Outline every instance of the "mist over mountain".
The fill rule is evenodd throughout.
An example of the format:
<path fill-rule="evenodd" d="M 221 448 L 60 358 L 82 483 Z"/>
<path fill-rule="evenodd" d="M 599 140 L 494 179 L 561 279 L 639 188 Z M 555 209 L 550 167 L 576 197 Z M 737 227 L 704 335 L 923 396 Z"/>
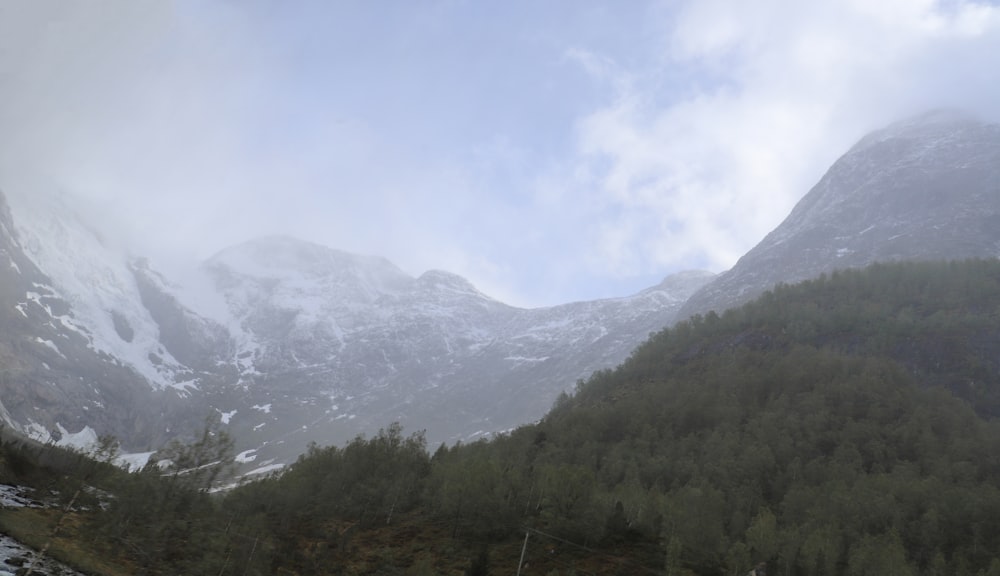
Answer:
<path fill-rule="evenodd" d="M 430 443 L 475 439 L 541 419 L 558 397 L 597 370 L 618 366 L 650 334 L 693 314 L 733 307 L 775 286 L 880 261 L 991 258 L 1000 253 L 1000 128 L 955 112 L 933 112 L 869 134 L 838 160 L 781 225 L 726 273 L 684 272 L 631 296 L 531 309 L 513 307 L 484 294 L 462 277 L 437 269 L 412 277 L 382 257 L 352 254 L 285 236 L 262 237 L 225 249 L 183 274 L 168 274 L 110 241 L 87 214 L 65 198 L 20 192 L 10 210 L 2 196 L 0 248 L 8 263 L 0 263 L 3 381 L 0 415 L 9 427 L 45 440 L 83 444 L 104 433 L 118 436 L 128 450 L 145 450 L 198 428 L 208 416 L 220 420 L 234 432 L 244 465 L 263 469 L 294 459 L 310 441 L 333 445 L 399 421 L 407 430 L 426 430 Z"/>
<path fill-rule="evenodd" d="M 182 278 L 170 278 L 107 242 L 64 198 L 53 196 L 20 203 L 17 217 L 8 212 L 4 250 L 11 260 L 6 280 L 15 321 L 7 332 L 13 349 L 33 341 L 32 353 L 18 356 L 36 378 L 6 370 L 20 385 L 6 388 L 4 420 L 11 426 L 45 440 L 83 443 L 99 434 L 115 434 L 129 449 L 145 449 L 172 435 L 193 429 L 207 416 L 220 418 L 234 430 L 242 449 L 262 448 L 260 460 L 294 458 L 309 442 L 336 443 L 399 421 L 409 428 L 425 430 L 432 441 L 470 439 L 539 419 L 558 396 L 597 369 L 614 366 L 649 334 L 670 323 L 678 306 L 713 275 L 700 272 L 681 273 L 630 297 L 533 309 L 515 308 L 484 295 L 461 276 L 434 270 L 412 278 L 384 258 L 352 254 L 288 237 L 264 237 L 223 250 Z M 79 384 L 52 398 L 42 373 Z M 129 424 L 88 415 L 96 413 L 135 414 Z M 139 422 L 152 431 L 136 435 Z M 127 395 L 116 391 L 116 385 L 129 387 Z"/>
<path fill-rule="evenodd" d="M 198 418 L 174 391 L 157 385 L 158 374 L 146 379 L 141 373 L 146 366 L 128 364 L 138 350 L 155 347 L 132 314 L 136 311 L 114 280 L 116 269 L 102 268 L 96 260 L 84 258 L 75 261 L 70 247 L 89 249 L 93 245 L 76 245 L 68 238 L 57 213 L 53 212 L 52 260 L 38 257 L 39 238 L 16 230 L 10 209 L 0 194 L 0 257 L 6 261 L 0 264 L 0 379 L 0 415 L 4 424 L 41 439 L 59 438 L 69 444 L 94 442 L 97 432 L 118 434 L 136 446 L 161 444 L 173 436 L 169 423 L 177 430 L 197 425 Z M 46 262 L 54 270 L 65 270 L 77 265 L 78 276 L 60 278 L 58 284 L 35 263 Z M 131 341 L 132 349 L 117 344 Z M 102 309 L 97 304 L 112 304 Z"/>

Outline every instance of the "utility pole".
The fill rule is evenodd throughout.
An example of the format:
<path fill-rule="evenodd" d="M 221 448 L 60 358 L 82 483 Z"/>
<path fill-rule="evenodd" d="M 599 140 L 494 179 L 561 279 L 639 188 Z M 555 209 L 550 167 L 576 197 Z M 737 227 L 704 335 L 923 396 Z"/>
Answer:
<path fill-rule="evenodd" d="M 517 576 L 520 576 L 521 570 L 523 564 L 530 532 L 526 531 L 526 534 L 522 549 L 522 551 L 519 563 L 517 572 Z"/>

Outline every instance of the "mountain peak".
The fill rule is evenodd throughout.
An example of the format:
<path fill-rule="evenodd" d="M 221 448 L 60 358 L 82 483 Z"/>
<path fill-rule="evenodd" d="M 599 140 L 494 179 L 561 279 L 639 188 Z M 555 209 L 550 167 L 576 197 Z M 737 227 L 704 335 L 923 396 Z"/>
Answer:
<path fill-rule="evenodd" d="M 470 281 L 463 277 L 453 273 L 441 270 L 430 270 L 425 272 L 417 278 L 418 285 L 422 287 L 431 288 L 437 291 L 445 291 L 457 293 L 461 293 L 486 298 Z"/>
<path fill-rule="evenodd" d="M 657 286 L 653 287 L 658 289 L 663 288 L 669 288 L 684 284 L 701 282 L 705 282 L 717 275 L 713 272 L 704 270 L 685 270 L 678 272 L 666 276 Z"/>
<path fill-rule="evenodd" d="M 864 267 L 874 262 L 996 257 L 1000 250 L 1000 127 L 955 110 L 937 110 L 889 125 L 866 136 L 839 159 L 793 209 L 789 216 L 731 269 L 694 296 L 681 311 L 680 318 L 714 309 L 718 311 L 747 301 L 780 282 L 798 282 L 838 268 Z"/>
<path fill-rule="evenodd" d="M 797 204 L 787 219 L 761 243 L 768 244 L 785 242 L 790 234 L 828 226 L 835 220 L 842 233 L 860 233 L 872 226 L 885 226 L 918 212 L 926 212 L 931 205 L 948 210 L 945 205 L 966 197 L 952 184 L 977 179 L 973 187 L 980 188 L 991 180 L 990 173 L 995 173 L 1000 149 L 1000 125 L 983 122 L 966 113 L 953 110 L 937 110 L 891 124 L 864 137 L 834 164 L 815 187 Z"/>
<path fill-rule="evenodd" d="M 264 274 L 281 270 L 313 270 L 319 273 L 334 269 L 347 270 L 359 268 L 366 269 L 382 269 L 403 275 L 401 271 L 386 259 L 380 257 L 360 255 L 327 247 L 319 244 L 284 235 L 275 235 L 256 238 L 222 250 L 210 258 L 208 262 L 225 263 L 238 268 L 244 268 L 244 272 L 254 272 Z"/>
<path fill-rule="evenodd" d="M 898 143 L 904 142 L 919 143 L 919 149 L 926 149 L 950 143 L 958 139 L 966 139 L 981 131 L 996 131 L 999 127 L 984 121 L 965 111 L 953 109 L 936 109 L 918 115 L 900 120 L 866 135 L 845 156 L 863 153 L 868 153 L 870 148 L 889 142 Z"/>
<path fill-rule="evenodd" d="M 965 127 L 976 126 L 986 124 L 982 120 L 973 114 L 964 110 L 949 108 L 934 109 L 909 117 L 898 120 L 872 132 L 871 136 L 886 134 L 884 135 L 904 136 L 908 135 L 917 136 L 934 131 L 951 131 Z"/>
<path fill-rule="evenodd" d="M 381 294 L 402 291 L 412 284 L 413 279 L 385 258 L 355 254 L 286 236 L 269 236 L 255 239 L 223 250 L 210 258 L 205 264 L 208 269 L 233 275 L 261 280 L 274 280 L 290 285 L 319 282 L 330 287 L 338 286 L 367 294 L 367 298 L 374 298 Z"/>

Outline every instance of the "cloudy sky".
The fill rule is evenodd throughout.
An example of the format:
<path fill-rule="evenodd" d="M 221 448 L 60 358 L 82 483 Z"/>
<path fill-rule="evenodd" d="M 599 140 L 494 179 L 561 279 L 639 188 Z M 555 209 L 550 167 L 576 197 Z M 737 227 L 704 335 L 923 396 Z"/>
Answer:
<path fill-rule="evenodd" d="M 532 306 L 631 294 L 684 269 L 725 270 L 780 222 L 837 157 L 867 131 L 930 108 L 957 107 L 1000 121 L 1000 4 L 983 0 L 689 0 L 374 0 L 0 0 L 0 188 L 11 196 L 57 191 L 86 199 L 108 227 L 134 250 L 161 262 L 197 257 L 263 234 L 288 234 L 351 252 L 384 255 L 413 276 L 433 267 L 462 274 L 486 293 L 515 305 Z"/>

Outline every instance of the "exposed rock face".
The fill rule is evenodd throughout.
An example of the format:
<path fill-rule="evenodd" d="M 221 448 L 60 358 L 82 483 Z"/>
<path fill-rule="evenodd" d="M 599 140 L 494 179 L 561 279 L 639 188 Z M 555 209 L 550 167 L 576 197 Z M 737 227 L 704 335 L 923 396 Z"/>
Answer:
<path fill-rule="evenodd" d="M 956 112 L 938 111 L 895 124 L 866 136 L 832 166 L 818 184 L 799 202 L 785 221 L 729 270 L 704 287 L 683 306 L 678 319 L 713 310 L 720 311 L 746 302 L 780 282 L 789 283 L 804 280 L 835 269 L 862 267 L 877 261 L 954 259 L 1000 256 L 1000 125 L 985 123 Z"/>
<path fill-rule="evenodd" d="M 425 429 L 431 442 L 472 438 L 480 434 L 507 429 L 542 417 L 557 396 L 597 369 L 616 366 L 650 333 L 669 325 L 678 307 L 712 276 L 707 273 L 685 273 L 669 278 L 662 284 L 630 297 L 536 309 L 512 308 L 481 293 L 462 277 L 436 270 L 413 279 L 383 259 L 349 254 L 287 238 L 265 238 L 229 249 L 206 262 L 205 269 L 227 304 L 231 338 L 227 363 L 237 371 L 231 385 L 214 388 L 232 391 L 212 401 L 224 412 L 237 411 L 232 420 L 233 427 L 247 427 L 246 434 L 342 439 L 399 421 L 409 430 Z"/>
<path fill-rule="evenodd" d="M 355 255 L 284 237 L 258 239 L 220 252 L 189 277 L 165 277 L 143 261 L 125 257 L 62 201 L 24 202 L 11 213 L 0 194 L 0 419 L 17 429 L 57 440 L 85 431 L 118 436 L 129 449 L 147 449 L 172 436 L 194 430 L 211 414 L 230 425 L 248 466 L 291 461 L 312 441 L 331 445 L 400 421 L 408 431 L 425 429 L 431 443 L 473 438 L 541 418 L 558 395 L 598 369 L 614 367 L 651 333 L 689 315 L 739 305 L 780 282 L 795 282 L 827 271 L 888 260 L 993 257 L 1000 253 L 1000 127 L 950 113 L 934 113 L 871 133 L 844 155 L 775 230 L 725 274 L 682 273 L 633 296 L 535 309 L 519 309 L 490 298 L 461 277 L 435 270 L 413 278 L 382 258 Z"/>
<path fill-rule="evenodd" d="M 18 240 L 10 210 L 4 197 L 0 193 L 0 392 L 0 417 L 4 422 L 44 440 L 60 440 L 64 434 L 87 429 L 113 432 L 138 444 L 152 444 L 168 439 L 166 420 L 172 420 L 177 425 L 187 425 L 189 421 L 176 394 L 157 391 L 114 357 L 95 349 L 92 329 L 75 318 L 72 304 L 28 256 Z M 116 325 L 121 338 L 135 337 L 127 318 L 111 309 L 108 320 Z"/>
<path fill-rule="evenodd" d="M 399 421 L 410 430 L 426 429 L 430 441 L 465 439 L 540 419 L 557 396 L 596 369 L 614 366 L 651 332 L 668 325 L 682 302 L 712 275 L 686 272 L 632 297 L 529 310 L 510 307 L 479 292 L 466 279 L 438 270 L 412 278 L 382 258 L 355 255 L 284 237 L 263 238 L 224 250 L 203 264 L 196 275 L 181 279 L 166 278 L 140 259 L 129 259 L 109 246 L 59 198 L 29 201 L 24 225 L 18 229 L 1 195 L 2 250 L 10 265 L 0 265 L 0 316 L 6 339 L 0 345 L 5 380 L 0 416 L 15 428 L 57 441 L 87 428 L 91 434 L 116 434 L 127 448 L 145 449 L 179 432 L 193 430 L 212 413 L 231 426 L 241 447 L 262 449 L 255 455 L 292 459 L 311 441 L 337 443 Z"/>

